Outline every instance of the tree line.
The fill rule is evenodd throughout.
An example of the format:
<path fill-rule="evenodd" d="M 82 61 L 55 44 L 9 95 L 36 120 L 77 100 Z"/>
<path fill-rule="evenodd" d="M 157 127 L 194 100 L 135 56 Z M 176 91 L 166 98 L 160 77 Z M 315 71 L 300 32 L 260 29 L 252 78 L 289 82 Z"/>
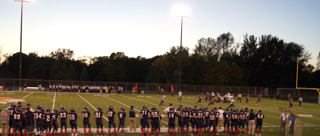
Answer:
<path fill-rule="evenodd" d="M 165 83 L 174 84 L 178 83 L 179 73 L 179 65 L 180 53 L 182 62 L 181 83 L 186 84 L 234 86 L 255 86 L 275 88 L 280 87 L 295 87 L 297 58 L 299 56 L 299 86 L 310 87 L 320 87 L 320 52 L 318 58 L 318 62 L 316 68 L 308 63 L 311 58 L 311 54 L 300 44 L 292 42 L 285 42 L 284 40 L 272 35 L 262 35 L 258 37 L 254 35 L 244 35 L 242 43 L 235 43 L 233 35 L 230 32 L 222 34 L 216 38 L 200 38 L 193 49 L 183 46 L 180 51 L 180 46 L 173 46 L 166 53 L 149 58 L 139 56 L 135 58 L 126 56 L 123 52 L 113 52 L 109 56 L 85 57 L 74 58 L 74 52 L 70 49 L 58 49 L 47 55 L 40 56 L 36 53 L 22 54 L 22 78 L 27 79 L 71 80 L 86 81 L 125 82 L 152 83 Z M 19 78 L 19 52 L 13 54 L 7 54 L 3 55 L 3 61 L 0 66 L 0 78 Z"/>

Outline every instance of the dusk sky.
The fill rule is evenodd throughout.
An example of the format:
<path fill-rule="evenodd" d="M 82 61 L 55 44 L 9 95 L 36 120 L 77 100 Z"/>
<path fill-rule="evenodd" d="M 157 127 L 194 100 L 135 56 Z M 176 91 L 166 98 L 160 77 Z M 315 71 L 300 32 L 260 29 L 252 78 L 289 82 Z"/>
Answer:
<path fill-rule="evenodd" d="M 320 50 L 319 40 L 320 34 L 320 0 L 32 0 L 32 3 L 24 3 L 23 30 L 23 53 L 37 52 L 40 55 L 47 55 L 52 51 L 62 48 L 69 48 L 75 51 L 75 58 L 82 56 L 108 56 L 113 52 L 124 52 L 127 56 L 132 57 L 142 56 L 147 58 L 163 54 L 169 50 L 171 46 L 175 46 L 180 44 L 180 18 L 174 16 L 172 12 L 175 6 L 183 6 L 191 9 L 191 17 L 184 18 L 183 31 L 183 46 L 188 46 L 191 53 L 199 38 L 204 37 L 218 37 L 221 33 L 231 32 L 235 38 L 235 42 L 242 42 L 244 33 L 252 34 L 258 37 L 265 34 L 270 34 L 278 37 L 287 42 L 295 42 L 303 45 L 312 55 L 311 64 L 315 65 L 318 54 Z M 20 28 L 20 3 L 13 0 L 0 0 L 0 48 L 2 48 L 2 54 L 19 52 Z"/>

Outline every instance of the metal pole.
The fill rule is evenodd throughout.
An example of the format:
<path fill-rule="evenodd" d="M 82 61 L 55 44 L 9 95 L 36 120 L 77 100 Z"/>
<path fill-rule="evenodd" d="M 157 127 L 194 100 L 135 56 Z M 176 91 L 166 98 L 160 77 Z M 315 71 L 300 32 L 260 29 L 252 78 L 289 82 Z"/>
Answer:
<path fill-rule="evenodd" d="M 180 91 L 181 87 L 180 89 L 181 79 L 181 62 L 182 56 L 181 52 L 182 46 L 182 36 L 183 22 L 183 16 L 181 16 L 181 31 L 180 44 L 179 57 L 180 55 L 179 68 L 179 84 L 178 91 Z"/>
<path fill-rule="evenodd" d="M 22 71 L 21 72 L 22 66 L 22 31 L 23 17 L 23 1 L 21 1 L 21 17 L 20 32 L 20 55 L 19 70 L 19 85 L 21 85 Z"/>

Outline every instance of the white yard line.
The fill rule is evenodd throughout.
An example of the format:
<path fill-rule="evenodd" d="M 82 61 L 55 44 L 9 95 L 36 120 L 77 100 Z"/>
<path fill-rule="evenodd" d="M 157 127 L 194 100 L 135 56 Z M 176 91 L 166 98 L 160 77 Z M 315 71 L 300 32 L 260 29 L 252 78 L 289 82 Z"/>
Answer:
<path fill-rule="evenodd" d="M 86 104 L 89 104 L 96 112 L 97 110 L 97 109 L 85 99 L 80 95 L 77 93 L 77 95 L 81 98 L 86 102 L 88 103 Z M 103 117 L 104 119 L 108 121 L 109 121 L 104 115 Z"/>
<path fill-rule="evenodd" d="M 34 93 L 32 91 L 31 93 L 27 95 L 20 99 L 25 99 L 26 98 L 32 94 Z M 7 109 L 11 107 L 10 106 L 8 107 L 7 108 Z M 2 112 L 4 111 L 0 112 L 1 115 Z"/>
<path fill-rule="evenodd" d="M 54 93 L 54 97 L 53 102 L 52 111 L 53 111 L 55 104 L 56 99 L 55 101 L 56 98 L 56 93 Z"/>
<path fill-rule="evenodd" d="M 117 102 L 129 108 L 130 108 L 130 106 L 125 104 L 113 99 L 105 97 L 106 98 L 113 101 Z M 168 124 L 168 123 L 162 120 L 160 121 L 166 124 Z M 135 110 L 139 112 L 139 110 L 135 109 L 133 110 Z"/>

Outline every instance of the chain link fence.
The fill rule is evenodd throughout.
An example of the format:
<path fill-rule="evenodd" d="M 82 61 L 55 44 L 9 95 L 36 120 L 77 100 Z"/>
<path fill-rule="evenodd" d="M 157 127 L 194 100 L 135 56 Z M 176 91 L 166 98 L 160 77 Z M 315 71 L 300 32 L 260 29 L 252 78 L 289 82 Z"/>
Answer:
<path fill-rule="evenodd" d="M 302 97 L 304 102 L 311 102 L 320 104 L 320 102 L 318 103 L 318 99 L 319 101 L 320 99 L 318 92 L 315 90 L 307 90 L 291 88 L 278 88 L 277 91 L 276 97 L 277 97 L 282 100 L 290 100 L 288 99 L 293 98 L 294 101 L 298 101 L 299 97 Z"/>

